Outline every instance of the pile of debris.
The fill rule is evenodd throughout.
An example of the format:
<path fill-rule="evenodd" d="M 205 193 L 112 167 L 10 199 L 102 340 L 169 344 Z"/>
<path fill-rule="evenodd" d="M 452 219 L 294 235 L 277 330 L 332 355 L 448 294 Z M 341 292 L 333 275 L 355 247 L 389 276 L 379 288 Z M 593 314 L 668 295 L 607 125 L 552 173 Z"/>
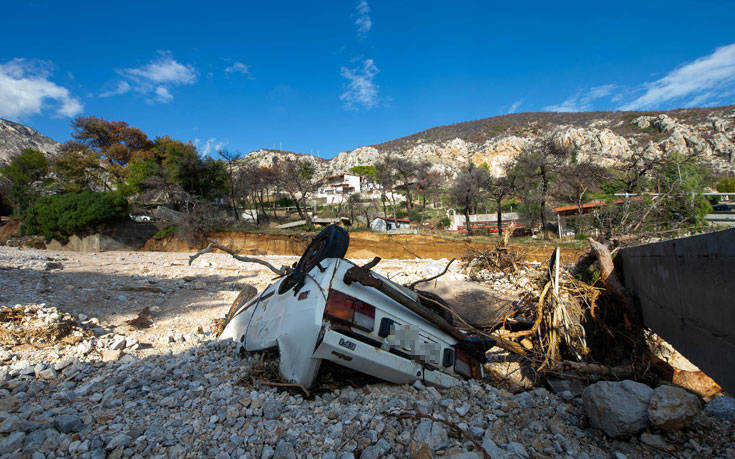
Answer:
<path fill-rule="evenodd" d="M 85 337 L 90 336 L 91 332 L 80 327 L 75 318 L 69 314 L 58 311 L 56 307 L 40 304 L 22 305 L 18 304 L 12 307 L 0 306 L 0 345 L 8 347 L 27 346 L 38 348 L 44 348 L 57 345 L 73 345 L 83 341 Z"/>

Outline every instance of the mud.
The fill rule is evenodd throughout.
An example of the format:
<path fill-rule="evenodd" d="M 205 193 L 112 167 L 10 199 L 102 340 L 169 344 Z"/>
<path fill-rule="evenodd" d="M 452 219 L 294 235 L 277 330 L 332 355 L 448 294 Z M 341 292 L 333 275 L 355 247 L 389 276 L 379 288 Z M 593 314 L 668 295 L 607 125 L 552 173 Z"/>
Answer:
<path fill-rule="evenodd" d="M 364 232 L 350 233 L 350 242 L 347 258 L 369 259 L 376 256 L 386 259 L 437 259 L 460 258 L 472 250 L 486 250 L 493 247 L 489 244 L 461 241 L 426 235 L 392 235 Z M 284 235 L 229 232 L 215 232 L 207 237 L 248 255 L 301 255 L 311 239 L 313 235 Z M 204 244 L 196 246 L 174 236 L 168 236 L 161 239 L 149 239 L 141 250 L 172 252 L 194 251 L 204 247 Z M 538 246 L 511 246 L 524 255 L 524 261 L 542 261 L 549 258 L 553 250 L 553 246 L 544 247 Z M 575 262 L 584 251 L 577 249 L 562 249 L 562 259 L 564 263 Z"/>

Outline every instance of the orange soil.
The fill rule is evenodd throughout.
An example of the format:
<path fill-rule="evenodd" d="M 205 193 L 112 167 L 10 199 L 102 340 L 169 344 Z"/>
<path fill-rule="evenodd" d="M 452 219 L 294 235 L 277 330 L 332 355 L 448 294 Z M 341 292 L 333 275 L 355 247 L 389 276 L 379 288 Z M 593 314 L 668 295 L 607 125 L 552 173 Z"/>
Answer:
<path fill-rule="evenodd" d="M 484 250 L 492 249 L 493 245 L 453 240 L 425 235 L 390 235 L 375 233 L 350 233 L 350 243 L 346 258 L 367 259 L 377 256 L 386 259 L 402 259 L 425 258 L 437 259 L 446 258 L 460 258 L 471 249 Z M 233 248 L 243 254 L 258 255 L 301 255 L 311 239 L 311 236 L 262 234 L 231 232 L 216 232 L 207 236 L 223 245 Z M 191 251 L 203 248 L 205 244 L 194 246 L 173 236 L 168 236 L 159 240 L 154 239 L 148 240 L 142 250 L 148 251 Z M 548 258 L 553 250 L 553 246 L 511 246 L 515 249 L 523 253 L 528 261 L 533 260 L 542 261 Z M 562 259 L 564 263 L 574 262 L 583 251 L 578 249 L 570 249 L 562 248 Z"/>

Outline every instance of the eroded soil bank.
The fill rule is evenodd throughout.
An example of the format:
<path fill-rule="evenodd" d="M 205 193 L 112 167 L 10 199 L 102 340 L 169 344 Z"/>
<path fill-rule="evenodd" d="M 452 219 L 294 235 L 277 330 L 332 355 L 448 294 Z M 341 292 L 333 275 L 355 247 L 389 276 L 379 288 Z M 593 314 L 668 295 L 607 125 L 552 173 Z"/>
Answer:
<path fill-rule="evenodd" d="M 488 244 L 447 239 L 426 235 L 392 235 L 364 232 L 350 233 L 350 243 L 346 258 L 371 258 L 376 256 L 386 259 L 412 259 L 416 258 L 439 259 L 460 258 L 471 250 L 489 250 L 495 246 Z M 209 238 L 243 253 L 253 255 L 301 255 L 311 239 L 313 235 L 285 235 L 227 232 L 216 232 L 209 235 Z M 173 236 L 168 236 L 161 239 L 149 239 L 142 249 L 146 251 L 157 251 L 176 252 L 197 250 L 204 247 L 205 243 L 195 244 Z M 527 261 L 543 261 L 549 257 L 554 248 L 550 246 L 546 247 L 528 246 L 510 246 L 514 249 L 524 254 Z M 575 262 L 583 250 L 562 248 L 563 263 Z"/>

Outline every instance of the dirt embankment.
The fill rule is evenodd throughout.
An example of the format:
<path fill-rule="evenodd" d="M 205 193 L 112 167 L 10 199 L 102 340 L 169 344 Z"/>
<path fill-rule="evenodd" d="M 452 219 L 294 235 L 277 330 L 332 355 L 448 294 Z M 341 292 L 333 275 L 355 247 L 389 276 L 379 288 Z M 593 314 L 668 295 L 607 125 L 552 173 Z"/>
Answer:
<path fill-rule="evenodd" d="M 481 250 L 491 249 L 493 245 L 454 240 L 425 235 L 391 235 L 375 233 L 362 232 L 358 233 L 350 233 L 350 242 L 347 258 L 365 259 L 377 256 L 386 259 L 408 259 L 417 258 L 438 259 L 463 257 L 470 249 Z M 207 237 L 247 255 L 301 255 L 311 239 L 311 235 L 283 235 L 228 232 L 215 232 Z M 191 251 L 203 248 L 205 244 L 194 245 L 174 236 L 169 236 L 161 239 L 150 239 L 142 249 L 148 251 Z M 529 261 L 533 260 L 542 261 L 550 256 L 554 247 L 512 246 L 517 250 L 521 251 Z M 583 251 L 576 249 L 562 249 L 562 259 L 566 263 L 575 261 Z"/>

